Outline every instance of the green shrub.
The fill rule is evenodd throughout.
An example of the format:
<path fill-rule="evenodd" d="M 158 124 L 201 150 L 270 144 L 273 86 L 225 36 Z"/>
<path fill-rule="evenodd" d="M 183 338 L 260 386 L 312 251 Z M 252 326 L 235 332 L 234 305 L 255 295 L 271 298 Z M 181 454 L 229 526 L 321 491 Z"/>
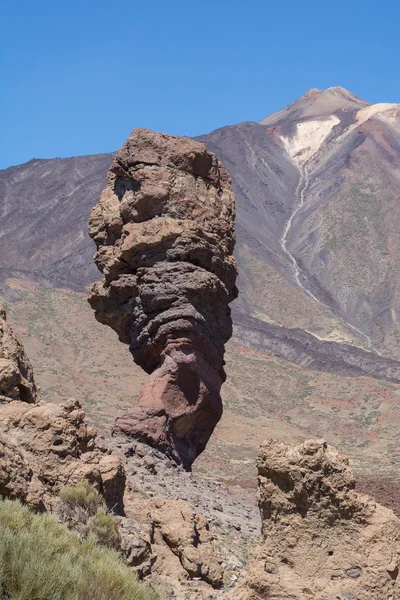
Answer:
<path fill-rule="evenodd" d="M 95 515 L 88 521 L 88 533 L 94 535 L 97 543 L 103 546 L 118 549 L 120 542 L 120 537 L 117 523 L 113 515 L 101 509 L 99 509 Z"/>
<path fill-rule="evenodd" d="M 104 500 L 100 494 L 87 482 L 81 482 L 74 486 L 66 486 L 61 489 L 59 495 L 62 502 L 71 509 L 75 509 L 77 508 L 85 510 L 91 517 L 95 514 L 99 508 L 104 508 Z"/>
<path fill-rule="evenodd" d="M 125 565 L 121 562 L 115 551 L 97 546 L 92 535 L 83 542 L 76 533 L 70 531 L 53 516 L 46 514 L 34 514 L 27 508 L 16 502 L 0 500 L 0 598 L 10 600 L 156 600 L 157 596 L 153 591 L 138 581 L 136 575 Z"/>
<path fill-rule="evenodd" d="M 105 502 L 101 495 L 87 482 L 82 482 L 74 486 L 66 486 L 61 489 L 59 495 L 59 502 L 57 511 L 62 522 L 66 523 L 69 528 L 77 532 L 83 537 L 87 537 L 90 532 L 89 522 L 96 514 L 98 510 L 105 510 Z"/>
<path fill-rule="evenodd" d="M 86 538 L 93 534 L 97 543 L 104 546 L 117 549 L 119 547 L 120 537 L 117 521 L 112 514 L 107 512 L 105 502 L 101 495 L 87 482 L 83 482 L 73 486 L 67 486 L 60 489 L 59 498 L 58 513 L 62 522 L 66 523 L 69 528 L 79 533 L 82 538 Z"/>

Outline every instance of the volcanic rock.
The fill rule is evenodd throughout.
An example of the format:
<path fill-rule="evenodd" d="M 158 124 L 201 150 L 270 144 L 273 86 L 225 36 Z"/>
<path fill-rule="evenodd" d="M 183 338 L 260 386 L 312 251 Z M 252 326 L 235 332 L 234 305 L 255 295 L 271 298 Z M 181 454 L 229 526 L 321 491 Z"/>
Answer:
<path fill-rule="evenodd" d="M 96 430 L 84 423 L 85 415 L 78 401 L 69 399 L 63 407 L 50 403 L 33 405 L 19 401 L 10 402 L 0 407 L 0 496 L 23 500 L 34 508 L 51 510 L 54 506 L 56 496 L 62 485 L 73 485 L 81 481 L 87 481 L 102 493 L 108 506 L 118 512 L 122 511 L 123 496 L 125 484 L 125 475 L 121 459 L 118 455 L 108 455 L 97 449 L 95 444 Z"/>
<path fill-rule="evenodd" d="M 14 400 L 20 400 L 24 402 L 33 403 L 37 400 L 37 391 L 33 376 L 33 370 L 22 346 L 16 338 L 11 328 L 7 323 L 6 318 L 6 312 L 0 304 L 0 404 Z"/>
<path fill-rule="evenodd" d="M 151 548 L 154 565 L 150 568 L 153 576 L 157 573 L 174 587 L 176 581 L 197 578 L 213 588 L 221 588 L 223 581 L 223 570 L 221 566 L 221 561 L 214 547 L 208 521 L 204 516 L 196 512 L 188 502 L 181 500 L 171 500 L 160 498 L 135 498 L 131 496 L 125 501 L 126 512 L 130 522 L 138 522 L 151 540 Z"/>
<path fill-rule="evenodd" d="M 124 499 L 125 518 L 120 519 L 121 550 L 127 561 L 163 598 L 201 600 L 216 600 L 235 584 L 257 541 L 259 515 L 253 491 L 227 487 L 219 482 L 206 479 L 187 471 L 164 454 L 148 445 L 129 438 L 122 434 L 107 438 L 97 438 L 97 445 L 105 452 L 122 455 L 126 479 Z M 256 531 L 251 528 L 252 520 L 256 523 Z M 223 513 L 219 509 L 218 504 L 223 505 Z"/>
<path fill-rule="evenodd" d="M 224 365 L 224 345 L 231 336 L 232 328 L 229 304 L 237 295 L 235 283 L 237 271 L 233 256 L 235 209 L 230 177 L 215 155 L 207 151 L 204 145 L 193 140 L 135 129 L 114 158 L 107 179 L 107 185 L 89 219 L 89 232 L 97 246 L 95 262 L 103 274 L 102 280 L 93 286 L 89 300 L 98 320 L 114 329 L 122 342 L 128 344 L 134 359 L 151 376 L 141 391 L 138 406 L 116 420 L 115 432 L 122 432 L 156 447 L 188 468 L 205 447 L 210 436 L 222 413 L 220 389 L 225 378 Z"/>
<path fill-rule="evenodd" d="M 392 511 L 378 504 L 372 498 L 354 492 L 355 479 L 346 461 L 322 440 L 308 441 L 296 448 L 279 442 L 270 441 L 262 446 L 258 461 L 259 481 L 259 503 L 262 520 L 261 541 L 245 579 L 228 597 L 237 600 L 283 599 L 288 600 L 331 600 L 335 598 L 351 598 L 361 600 L 384 600 L 397 598 L 400 592 L 398 581 L 400 546 L 400 521 Z"/>

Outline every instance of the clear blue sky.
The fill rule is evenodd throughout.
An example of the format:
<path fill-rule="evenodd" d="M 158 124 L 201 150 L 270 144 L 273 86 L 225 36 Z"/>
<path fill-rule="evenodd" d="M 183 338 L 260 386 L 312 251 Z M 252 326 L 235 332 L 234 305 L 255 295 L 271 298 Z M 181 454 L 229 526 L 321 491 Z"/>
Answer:
<path fill-rule="evenodd" d="M 109 152 L 118 148 L 135 125 L 175 134 L 198 135 L 222 126 L 243 121 L 256 121 L 292 102 L 312 87 L 323 88 L 340 85 L 371 102 L 400 102 L 399 51 L 400 3 L 395 0 L 339 0 L 333 1 L 277 0 L 204 0 L 199 2 L 171 0 L 67 0 L 2 0 L 0 11 L 0 68 L 1 86 L 0 109 L 0 168 L 37 158 Z"/>

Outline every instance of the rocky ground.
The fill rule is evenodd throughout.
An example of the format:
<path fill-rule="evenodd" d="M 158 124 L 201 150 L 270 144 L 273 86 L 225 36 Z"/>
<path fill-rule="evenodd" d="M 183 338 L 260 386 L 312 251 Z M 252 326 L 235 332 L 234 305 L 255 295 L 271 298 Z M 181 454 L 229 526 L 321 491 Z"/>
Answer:
<path fill-rule="evenodd" d="M 238 487 L 229 487 L 218 481 L 210 481 L 185 470 L 159 452 L 146 445 L 135 441 L 129 442 L 123 437 L 109 439 L 101 438 L 96 442 L 99 447 L 115 455 L 122 452 L 125 471 L 127 479 L 124 499 L 126 515 L 147 522 L 142 513 L 152 513 L 156 507 L 163 512 L 165 522 L 174 521 L 175 536 L 182 526 L 182 517 L 189 512 L 192 519 L 197 518 L 207 523 L 207 530 L 213 539 L 212 544 L 214 559 L 220 566 L 220 573 L 210 578 L 200 571 L 192 577 L 187 578 L 196 571 L 185 569 L 185 559 L 181 560 L 181 566 L 175 560 L 168 568 L 156 562 L 148 579 L 158 590 L 172 598 L 218 598 L 234 585 L 242 576 L 259 536 L 261 523 L 256 498 L 256 489 L 246 491 Z M 173 568 L 175 576 L 166 577 L 166 572 Z M 205 569 L 209 569 L 208 561 L 205 559 Z M 153 551 L 156 555 L 160 550 L 153 547 Z M 176 518 L 177 511 L 180 516 Z M 183 543 L 178 541 L 178 546 Z"/>
<path fill-rule="evenodd" d="M 3 392 L 0 404 L 0 494 L 4 497 L 22 500 L 34 509 L 58 513 L 60 487 L 85 481 L 98 489 L 118 522 L 120 556 L 166 600 L 215 600 L 224 597 L 234 600 L 260 600 L 266 597 L 299 600 L 343 598 L 369 600 L 395 600 L 399 594 L 398 579 L 400 560 L 400 522 L 391 510 L 355 490 L 356 481 L 347 461 L 323 440 L 308 441 L 297 447 L 271 440 L 263 445 L 258 460 L 258 507 L 255 489 L 245 490 L 193 474 L 154 448 L 122 435 L 111 437 L 97 436 L 95 429 L 87 424 L 80 402 L 71 399 L 63 405 L 44 403 L 35 396 L 17 397 L 18 386 L 10 386 L 9 374 L 14 373 L 16 383 L 21 380 L 21 367 L 28 377 L 23 382 L 32 392 L 36 390 L 29 361 L 5 320 L 3 311 L 0 316 L 0 351 L 8 368 L 0 371 L 0 388 Z M 384 484 L 376 481 L 376 489 Z"/>
<path fill-rule="evenodd" d="M 123 438 L 97 438 L 94 428 L 87 426 L 79 401 L 69 400 L 64 406 L 41 402 L 30 404 L 15 399 L 0 405 L 0 495 L 12 499 L 20 499 L 36 510 L 46 510 L 58 513 L 58 494 L 62 486 L 87 481 L 100 491 L 118 520 L 121 538 L 120 550 L 125 560 L 165 598 L 176 599 L 190 598 L 194 600 L 218 598 L 235 585 L 242 576 L 260 531 L 259 511 L 256 505 L 255 492 L 243 493 L 240 488 L 231 489 L 218 482 L 210 482 L 185 471 L 173 461 L 146 445 L 138 442 L 130 442 Z"/>

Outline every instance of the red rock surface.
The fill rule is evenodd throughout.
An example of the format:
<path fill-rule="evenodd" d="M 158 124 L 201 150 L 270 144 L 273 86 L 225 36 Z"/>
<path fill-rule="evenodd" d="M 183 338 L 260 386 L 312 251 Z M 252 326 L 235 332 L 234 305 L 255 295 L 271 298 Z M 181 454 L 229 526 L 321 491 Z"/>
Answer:
<path fill-rule="evenodd" d="M 202 143 L 136 128 L 115 156 L 108 174 L 107 185 L 89 219 L 89 232 L 97 246 L 96 263 L 103 274 L 102 280 L 93 286 L 89 301 L 99 321 L 113 327 L 122 342 L 128 344 L 135 361 L 151 376 L 142 389 L 138 406 L 116 420 L 115 430 L 147 442 L 163 451 L 188 468 L 203 450 L 222 413 L 220 390 L 224 378 L 224 345 L 231 336 L 232 326 L 229 304 L 236 296 L 236 264 L 233 257 L 235 210 L 234 199 L 229 176 L 214 154 L 208 152 Z"/>

